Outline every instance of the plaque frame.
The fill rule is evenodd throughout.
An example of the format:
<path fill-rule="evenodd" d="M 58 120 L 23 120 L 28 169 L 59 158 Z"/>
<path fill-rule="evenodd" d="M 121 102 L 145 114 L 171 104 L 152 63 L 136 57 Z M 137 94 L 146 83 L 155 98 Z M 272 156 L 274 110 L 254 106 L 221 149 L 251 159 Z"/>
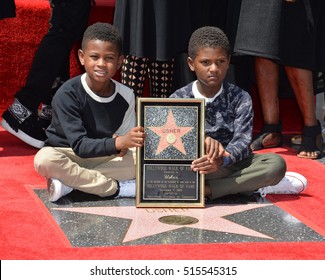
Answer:
<path fill-rule="evenodd" d="M 136 159 L 136 207 L 143 207 L 170 208 L 174 207 L 183 208 L 195 208 L 204 207 L 204 175 L 197 172 L 192 171 L 190 167 L 193 160 L 204 155 L 205 121 L 205 100 L 193 98 L 137 98 L 137 126 L 144 127 L 146 134 L 146 139 L 143 147 L 137 148 Z"/>

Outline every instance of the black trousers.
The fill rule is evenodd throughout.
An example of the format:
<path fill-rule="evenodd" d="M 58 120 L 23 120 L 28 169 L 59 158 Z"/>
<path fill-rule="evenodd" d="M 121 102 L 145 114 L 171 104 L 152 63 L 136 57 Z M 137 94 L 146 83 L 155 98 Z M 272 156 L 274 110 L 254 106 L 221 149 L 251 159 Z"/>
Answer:
<path fill-rule="evenodd" d="M 0 0 L 0 19 L 9 18 L 15 17 L 16 15 L 16 10 L 15 1 L 13 0 Z"/>
<path fill-rule="evenodd" d="M 73 46 L 82 36 L 88 24 L 90 10 L 91 4 L 91 0 L 50 0 L 52 12 L 49 22 L 51 27 L 41 41 L 36 52 L 25 86 L 21 90 L 17 92 L 15 96 L 25 107 L 34 112 L 37 111 L 40 103 L 50 105 L 55 89 L 55 83 L 59 81 L 60 84 L 70 78 L 70 53 Z"/>

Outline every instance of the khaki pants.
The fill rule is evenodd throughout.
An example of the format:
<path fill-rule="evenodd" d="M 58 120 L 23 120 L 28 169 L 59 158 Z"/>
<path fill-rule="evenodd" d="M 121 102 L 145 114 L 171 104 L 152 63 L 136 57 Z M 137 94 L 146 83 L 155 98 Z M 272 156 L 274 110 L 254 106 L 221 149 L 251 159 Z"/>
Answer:
<path fill-rule="evenodd" d="M 245 194 L 251 194 L 260 188 L 261 188 L 279 183 L 285 175 L 286 169 L 286 164 L 283 158 L 277 154 L 269 153 L 264 154 L 254 154 L 247 158 L 229 167 L 221 167 L 218 171 L 205 176 L 205 180 L 209 183 L 212 193 L 212 199 L 213 199 L 227 195 L 240 193 Z"/>
<path fill-rule="evenodd" d="M 128 150 L 127 154 L 122 157 L 111 156 L 92 158 L 82 158 L 76 155 L 71 148 L 44 147 L 35 155 L 34 162 L 34 166 L 37 172 L 46 178 L 56 178 L 66 185 L 83 192 L 97 195 L 103 197 L 107 197 L 116 193 L 117 189 L 117 181 L 135 179 L 136 149 Z"/>

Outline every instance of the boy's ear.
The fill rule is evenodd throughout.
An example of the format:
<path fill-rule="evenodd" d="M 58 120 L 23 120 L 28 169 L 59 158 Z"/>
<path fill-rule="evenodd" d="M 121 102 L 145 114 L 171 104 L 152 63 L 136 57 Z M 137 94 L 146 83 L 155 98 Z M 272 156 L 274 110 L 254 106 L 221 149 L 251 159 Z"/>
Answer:
<path fill-rule="evenodd" d="M 187 60 L 188 65 L 190 69 L 190 70 L 194 72 L 194 63 L 192 58 L 190 57 L 188 57 Z"/>
<path fill-rule="evenodd" d="M 82 50 L 80 48 L 78 51 L 79 62 L 80 60 L 81 65 L 84 65 L 84 54 Z"/>
<path fill-rule="evenodd" d="M 120 55 L 118 61 L 117 66 L 117 70 L 119 70 L 122 66 L 124 58 L 124 55 Z"/>

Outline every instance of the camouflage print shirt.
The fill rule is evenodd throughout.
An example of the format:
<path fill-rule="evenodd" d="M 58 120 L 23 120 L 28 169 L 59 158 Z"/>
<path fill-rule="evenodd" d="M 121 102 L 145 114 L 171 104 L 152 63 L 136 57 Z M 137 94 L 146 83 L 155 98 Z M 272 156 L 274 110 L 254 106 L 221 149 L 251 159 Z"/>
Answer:
<path fill-rule="evenodd" d="M 205 107 L 205 127 L 206 137 L 209 136 L 219 141 L 230 154 L 230 157 L 224 157 L 224 166 L 228 166 L 240 161 L 250 155 L 252 152 L 249 146 L 252 140 L 253 118 L 252 99 L 248 92 L 243 90 L 237 86 L 227 82 L 223 82 L 223 88 L 220 94 L 215 97 L 212 102 L 206 102 Z M 175 91 L 169 98 L 195 98 L 193 91 L 193 86 L 195 82 L 191 82 L 191 83 Z"/>

